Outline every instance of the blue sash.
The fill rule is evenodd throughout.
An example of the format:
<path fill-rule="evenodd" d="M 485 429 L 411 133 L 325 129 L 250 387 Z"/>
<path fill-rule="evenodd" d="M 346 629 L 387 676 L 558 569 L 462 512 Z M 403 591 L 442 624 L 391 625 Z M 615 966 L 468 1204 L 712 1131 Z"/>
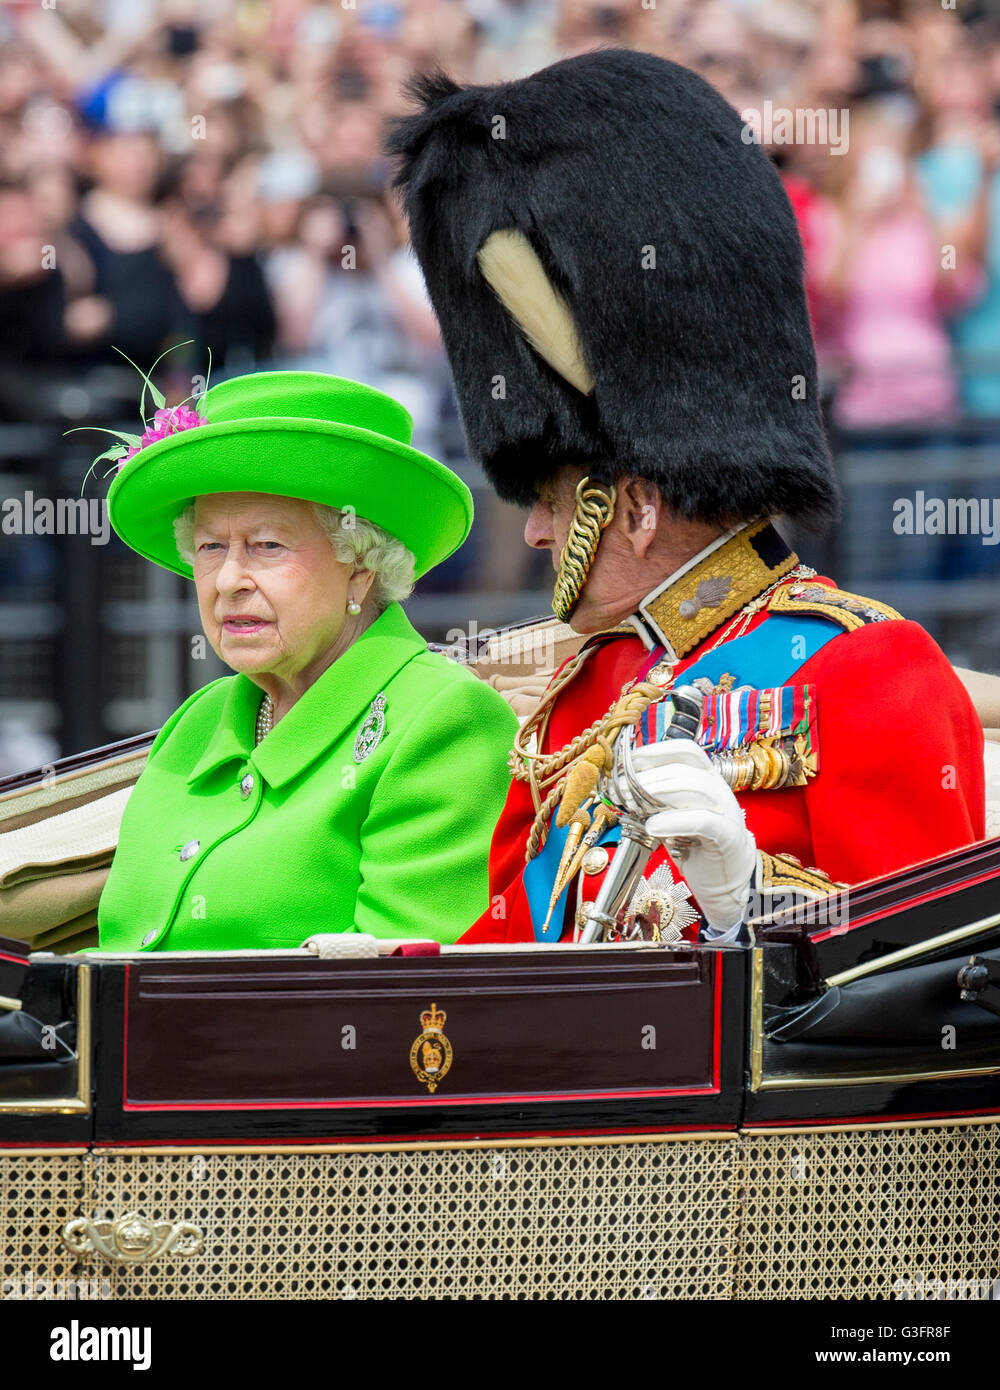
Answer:
<path fill-rule="evenodd" d="M 717 684 L 723 674 L 731 674 L 735 686 L 747 685 L 759 690 L 788 684 L 806 662 L 842 631 L 840 626 L 824 618 L 812 615 L 774 614 L 749 633 L 705 654 L 678 676 L 678 684 L 690 684 L 694 679 L 704 677 Z M 568 830 L 555 827 L 553 814 L 548 835 L 540 853 L 525 866 L 523 880 L 530 910 L 534 936 L 537 941 L 558 941 L 562 933 L 567 897 L 572 883 L 565 888 L 553 910 L 547 931 L 542 930 Z M 616 826 L 604 833 L 598 843 L 607 845 L 620 840 L 620 827 Z"/>

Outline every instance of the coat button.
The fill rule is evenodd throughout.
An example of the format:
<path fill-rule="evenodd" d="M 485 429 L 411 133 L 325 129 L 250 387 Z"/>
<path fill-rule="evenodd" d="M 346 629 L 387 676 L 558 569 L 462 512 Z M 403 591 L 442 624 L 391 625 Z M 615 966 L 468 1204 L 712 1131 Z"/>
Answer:
<path fill-rule="evenodd" d="M 151 944 L 156 938 L 158 932 L 154 929 L 147 932 L 142 939 L 140 946 L 145 947 Z"/>
<path fill-rule="evenodd" d="M 609 852 L 602 846 L 595 846 L 588 850 L 583 857 L 582 866 L 585 874 L 590 875 L 601 873 L 607 868 L 610 858 Z"/>
<path fill-rule="evenodd" d="M 179 851 L 179 859 L 183 862 L 188 860 L 194 856 L 200 850 L 200 841 L 196 839 L 187 842 Z"/>
<path fill-rule="evenodd" d="M 244 799 L 250 796 L 254 787 L 254 779 L 251 773 L 247 773 L 242 779 L 240 783 L 240 788 L 241 794 Z"/>

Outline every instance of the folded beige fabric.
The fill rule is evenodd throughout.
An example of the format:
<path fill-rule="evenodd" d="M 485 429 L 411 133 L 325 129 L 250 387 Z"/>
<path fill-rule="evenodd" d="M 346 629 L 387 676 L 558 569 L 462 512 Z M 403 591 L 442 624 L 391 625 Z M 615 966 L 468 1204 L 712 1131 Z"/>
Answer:
<path fill-rule="evenodd" d="M 16 885 L 64 874 L 74 874 L 109 866 L 117 844 L 120 821 L 132 787 L 126 787 L 70 810 L 26 826 L 0 834 L 0 893 Z"/>
<path fill-rule="evenodd" d="M 100 798 L 117 788 L 134 785 L 145 766 L 149 750 L 143 749 L 96 765 L 79 768 L 58 777 L 50 784 L 40 782 L 0 795 L 0 833 L 34 823 Z"/>
<path fill-rule="evenodd" d="M 47 931 L 96 908 L 109 872 L 107 866 L 78 873 L 64 873 L 53 877 L 17 883 L 11 887 L 0 890 L 0 934 L 28 940 L 37 932 Z"/>
<path fill-rule="evenodd" d="M 1000 742 L 988 739 L 984 746 L 985 788 L 986 797 L 985 820 L 985 837 L 989 839 L 1000 835 Z"/>
<path fill-rule="evenodd" d="M 585 639 L 563 623 L 553 617 L 522 626 L 501 630 L 491 635 L 481 656 L 471 666 L 484 680 L 499 674 L 507 677 L 529 677 L 544 673 L 550 674 L 579 649 Z"/>
<path fill-rule="evenodd" d="M 495 674 L 487 677 L 487 683 L 500 693 L 522 721 L 535 710 L 551 678 L 551 671 L 533 676 L 512 676 Z"/>
<path fill-rule="evenodd" d="M 954 667 L 955 673 L 963 683 L 974 705 L 987 737 L 993 737 L 995 731 L 1000 731 L 1000 676 Z"/>
<path fill-rule="evenodd" d="M 34 952 L 49 950 L 63 954 L 98 946 L 97 912 L 96 908 L 47 932 L 42 933 L 31 940 L 31 948 Z"/>
<path fill-rule="evenodd" d="M 0 893 L 17 886 L 25 885 L 35 882 L 50 882 L 56 877 L 63 875 L 72 875 L 93 870 L 108 870 L 113 858 L 113 851 L 103 851 L 90 855 L 79 855 L 62 862 L 22 865 L 0 879 Z"/>

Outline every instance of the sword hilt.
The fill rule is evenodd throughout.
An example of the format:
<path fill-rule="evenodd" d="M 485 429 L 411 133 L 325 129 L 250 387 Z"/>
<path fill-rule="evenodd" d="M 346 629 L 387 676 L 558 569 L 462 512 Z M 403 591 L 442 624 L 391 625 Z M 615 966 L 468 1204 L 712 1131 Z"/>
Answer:
<path fill-rule="evenodd" d="M 614 767 L 609 779 L 609 799 L 617 806 L 622 832 L 621 841 L 595 900 L 590 906 L 587 921 L 581 932 L 581 944 L 591 944 L 607 931 L 617 929 L 617 915 L 631 899 L 652 853 L 660 843 L 647 834 L 641 814 L 647 808 L 650 815 L 657 809 L 635 780 L 631 756 L 636 729 L 631 726 L 622 729 L 616 740 Z M 671 691 L 663 698 L 671 700 L 673 711 L 663 738 L 694 738 L 701 720 L 703 696 L 697 688 L 687 685 Z M 628 806 L 623 806 L 623 782 L 628 790 Z"/>

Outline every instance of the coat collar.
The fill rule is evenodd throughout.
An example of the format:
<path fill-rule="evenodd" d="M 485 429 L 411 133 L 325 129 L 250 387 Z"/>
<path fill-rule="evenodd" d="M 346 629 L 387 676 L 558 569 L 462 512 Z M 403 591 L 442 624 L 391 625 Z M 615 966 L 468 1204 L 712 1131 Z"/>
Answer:
<path fill-rule="evenodd" d="M 653 590 L 639 603 L 637 612 L 629 619 L 648 647 L 663 644 L 670 659 L 682 658 L 799 562 L 768 519 L 764 519 L 735 528 L 716 539 Z"/>
<path fill-rule="evenodd" d="M 244 674 L 235 675 L 230 684 L 218 725 L 187 779 L 189 785 L 232 759 L 251 760 L 266 782 L 274 788 L 294 778 L 366 713 L 381 689 L 414 657 L 427 650 L 426 643 L 413 628 L 399 603 L 392 603 L 309 688 L 255 749 L 254 726 L 263 692 Z"/>

